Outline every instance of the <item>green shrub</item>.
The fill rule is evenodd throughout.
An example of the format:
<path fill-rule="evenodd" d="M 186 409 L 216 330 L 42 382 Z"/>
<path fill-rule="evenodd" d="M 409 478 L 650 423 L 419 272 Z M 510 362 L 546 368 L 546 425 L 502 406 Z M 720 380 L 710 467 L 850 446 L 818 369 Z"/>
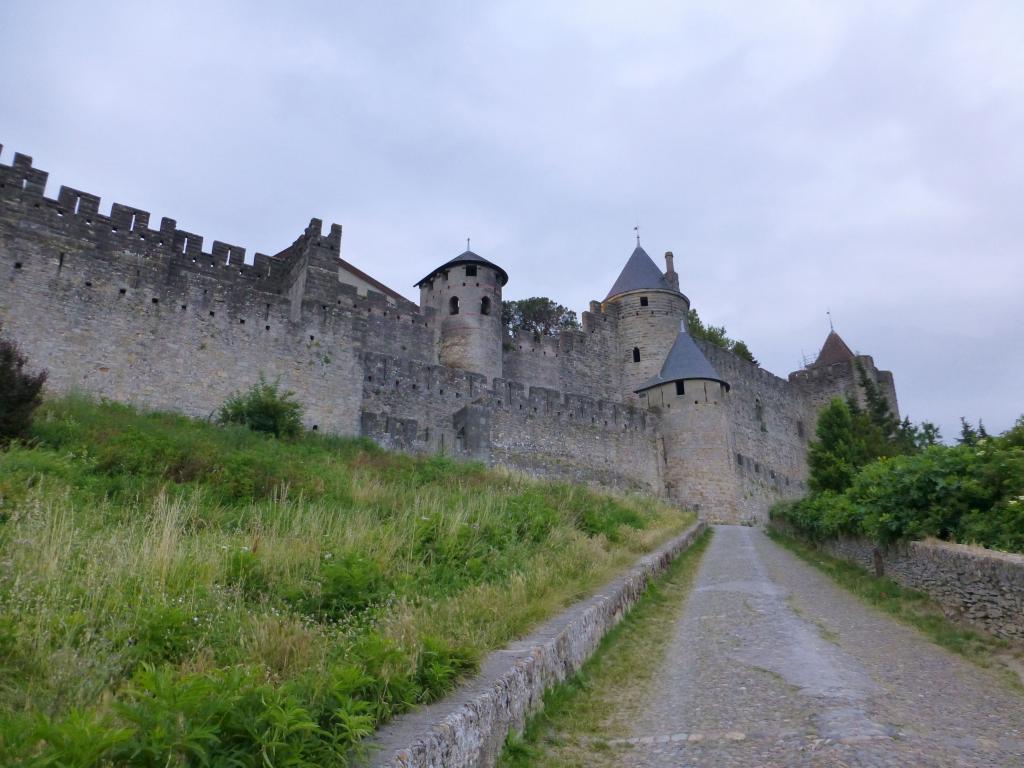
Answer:
<path fill-rule="evenodd" d="M 0 336 L 0 445 L 25 435 L 31 422 L 33 413 L 42 401 L 42 388 L 47 376 L 46 372 L 31 374 L 26 370 L 27 358 L 13 341 Z"/>
<path fill-rule="evenodd" d="M 177 662 L 185 658 L 196 647 L 198 634 L 195 617 L 181 606 L 150 603 L 142 606 L 135 621 L 133 635 L 127 638 L 130 649 L 129 657 L 138 662 L 157 664 L 164 662 Z"/>
<path fill-rule="evenodd" d="M 465 648 L 454 648 L 439 638 L 425 637 L 420 651 L 415 676 L 416 682 L 421 689 L 420 701 L 424 703 L 438 699 L 453 690 L 456 682 L 461 676 L 475 668 L 477 660 L 473 652 Z"/>
<path fill-rule="evenodd" d="M 1020 445 L 1023 428 L 1020 423 L 1003 436 L 981 440 L 974 445 L 930 446 L 915 454 L 877 459 L 855 473 L 844 492 L 822 491 L 799 501 L 774 506 L 772 519 L 785 520 L 806 538 L 823 539 L 845 534 L 863 535 L 883 545 L 901 540 L 933 537 L 1013 551 L 1024 551 L 1024 446 Z"/>
<path fill-rule="evenodd" d="M 259 381 L 245 392 L 237 392 L 230 397 L 220 409 L 218 419 L 223 424 L 242 424 L 253 430 L 287 438 L 298 436 L 302 431 L 302 406 L 294 397 L 294 392 L 280 390 L 278 382 L 267 382 L 261 374 Z"/>
<path fill-rule="evenodd" d="M 314 583 L 298 596 L 296 603 L 300 610 L 320 620 L 337 620 L 356 612 L 362 611 L 383 600 L 391 589 L 379 565 L 374 561 L 348 553 L 335 558 L 328 552 Z"/>
<path fill-rule="evenodd" d="M 232 765 L 245 766 L 272 765 L 315 766 L 324 755 L 320 729 L 305 708 L 288 692 L 261 682 L 254 670 L 235 668 L 208 673 L 180 674 L 169 668 L 144 667 L 137 674 L 116 707 L 118 715 L 130 728 L 130 738 L 117 746 L 112 757 L 134 765 L 161 768 L 170 765 Z"/>
<path fill-rule="evenodd" d="M 242 593 L 251 598 L 256 597 L 269 591 L 269 583 L 256 553 L 247 548 L 234 551 L 229 555 L 226 571 L 226 583 L 239 589 Z"/>
<path fill-rule="evenodd" d="M 41 742 L 46 745 L 39 760 L 30 765 L 53 765 L 62 768 L 91 768 L 106 764 L 115 751 L 125 746 L 132 738 L 131 730 L 114 725 L 109 716 L 92 711 L 73 709 L 57 722 L 41 716 L 24 734 L 23 748 L 29 744 Z"/>

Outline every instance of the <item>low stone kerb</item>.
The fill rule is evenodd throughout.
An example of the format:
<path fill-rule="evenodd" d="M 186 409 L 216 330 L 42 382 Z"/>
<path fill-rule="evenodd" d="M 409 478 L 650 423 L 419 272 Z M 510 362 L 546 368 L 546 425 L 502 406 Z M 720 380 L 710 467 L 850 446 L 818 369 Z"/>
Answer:
<path fill-rule="evenodd" d="M 596 649 L 603 636 L 633 607 L 651 580 L 692 544 L 707 525 L 701 521 L 637 562 L 635 566 L 588 599 L 577 604 L 541 626 L 529 636 L 487 656 L 479 675 L 442 701 L 395 719 L 381 730 L 371 745 L 378 768 L 482 768 L 494 765 L 510 731 L 522 729 L 528 716 L 541 708 L 544 691 L 576 673 Z"/>

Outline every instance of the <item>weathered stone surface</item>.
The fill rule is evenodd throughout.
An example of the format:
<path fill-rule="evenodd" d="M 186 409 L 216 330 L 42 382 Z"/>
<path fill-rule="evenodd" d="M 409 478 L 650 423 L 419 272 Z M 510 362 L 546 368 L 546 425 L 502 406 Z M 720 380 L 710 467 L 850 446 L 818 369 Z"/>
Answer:
<path fill-rule="evenodd" d="M 857 393 L 852 360 L 796 373 L 787 381 L 710 344 L 699 347 L 732 389 L 698 408 L 682 409 L 674 389 L 653 408 L 642 405 L 632 389 L 659 370 L 691 306 L 670 269 L 663 288 L 631 291 L 590 305 L 580 328 L 540 339 L 524 333 L 505 343 L 500 313 L 503 273 L 486 266 L 439 268 L 421 289 L 421 307 L 341 260 L 341 227 L 314 219 L 293 244 L 273 256 L 257 253 L 249 264 L 243 248 L 214 240 L 205 252 L 203 238 L 167 218 L 151 229 L 149 212 L 116 203 L 102 215 L 99 197 L 62 186 L 56 198 L 45 197 L 47 174 L 16 153 L 10 166 L 0 164 L 0 321 L 37 367 L 47 368 L 52 392 L 78 390 L 147 407 L 181 411 L 200 418 L 212 414 L 233 391 L 251 386 L 261 373 L 294 391 L 305 407 L 307 426 L 338 434 L 364 435 L 391 449 L 448 454 L 516 468 L 532 474 L 660 495 L 720 522 L 760 521 L 776 499 L 797 496 L 804 490 L 806 449 L 820 406 L 831 397 Z M 896 404 L 892 377 L 863 356 L 857 358 Z"/>
<path fill-rule="evenodd" d="M 609 584 L 599 592 L 543 625 L 528 637 L 488 656 L 479 675 L 449 698 L 399 718 L 381 730 L 372 747 L 378 753 L 374 764 L 383 768 L 480 768 L 494 765 L 509 732 L 522 728 L 528 715 L 539 709 L 545 691 L 578 671 L 606 633 L 621 620 L 639 598 L 649 582 L 694 541 L 706 525 L 698 522 L 681 535 L 642 559 L 624 575 Z"/>
<path fill-rule="evenodd" d="M 847 537 L 819 545 L 825 551 L 874 571 L 876 552 L 880 554 L 884 574 L 904 586 L 922 591 L 933 597 L 948 615 L 966 620 L 995 635 L 1020 642 L 1024 641 L 1024 555 L 1000 552 L 934 540 L 910 542 L 906 544 L 880 549 L 867 539 Z"/>

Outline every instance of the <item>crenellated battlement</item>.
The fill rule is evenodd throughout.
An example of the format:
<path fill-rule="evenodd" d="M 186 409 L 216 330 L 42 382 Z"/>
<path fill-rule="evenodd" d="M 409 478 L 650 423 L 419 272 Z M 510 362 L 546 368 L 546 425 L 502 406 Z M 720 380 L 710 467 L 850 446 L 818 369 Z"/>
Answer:
<path fill-rule="evenodd" d="M 175 219 L 162 218 L 158 229 L 150 229 L 151 213 L 140 208 L 116 202 L 112 203 L 109 215 L 100 213 L 101 197 L 62 185 L 56 198 L 45 197 L 48 173 L 33 167 L 32 157 L 16 152 L 11 165 L 5 165 L 0 158 L 0 201 L 18 211 L 20 221 L 46 225 L 65 237 L 94 241 L 98 250 L 119 248 L 143 257 L 162 258 L 180 269 L 199 272 L 228 281 L 244 280 L 254 282 L 257 290 L 272 291 L 279 290 L 291 264 L 298 255 L 314 246 L 336 253 L 340 253 L 341 227 L 334 223 L 325 237 L 322 232 L 322 221 L 314 218 L 295 242 L 275 257 L 256 252 L 251 262 L 246 262 L 246 248 L 217 240 L 213 240 L 208 252 L 203 250 L 204 236 L 178 228 Z"/>
<path fill-rule="evenodd" d="M 645 409 L 624 403 L 496 378 L 490 381 L 482 375 L 441 365 L 365 351 L 361 356 L 364 373 L 364 398 L 401 416 L 418 408 L 421 400 L 432 400 L 439 413 L 446 414 L 469 403 L 479 404 L 523 417 L 568 422 L 605 431 L 633 431 L 653 434 L 656 419 Z"/>
<path fill-rule="evenodd" d="M 667 388 L 657 411 L 641 406 L 633 391 L 666 363 L 690 303 L 681 292 L 662 289 L 662 275 L 640 261 L 633 288 L 605 302 L 591 301 L 578 329 L 538 338 L 527 332 L 505 339 L 499 310 L 506 271 L 468 250 L 434 273 L 443 277 L 421 288 L 422 308 L 340 258 L 342 228 L 314 218 L 288 246 L 270 255 L 222 240 L 207 240 L 164 216 L 157 227 L 148 211 L 116 201 L 101 214 L 101 197 L 62 185 L 53 199 L 46 196 L 48 174 L 19 152 L 8 166 L 0 159 L 0 324 L 27 352 L 34 365 L 47 369 L 52 391 L 78 390 L 142 405 L 207 417 L 232 393 L 266 376 L 297 394 L 310 429 L 369 437 L 392 449 L 457 455 L 544 476 L 657 494 L 701 509 L 710 518 L 734 522 L 761 519 L 774 500 L 799 493 L 806 479 L 806 451 L 819 409 L 832 397 L 858 393 L 854 362 L 859 361 L 895 407 L 894 379 L 867 356 L 797 372 L 785 380 L 718 347 L 701 342 L 697 348 L 731 389 L 711 409 L 683 399 L 690 390 Z M 833 340 L 829 360 L 848 348 Z"/>

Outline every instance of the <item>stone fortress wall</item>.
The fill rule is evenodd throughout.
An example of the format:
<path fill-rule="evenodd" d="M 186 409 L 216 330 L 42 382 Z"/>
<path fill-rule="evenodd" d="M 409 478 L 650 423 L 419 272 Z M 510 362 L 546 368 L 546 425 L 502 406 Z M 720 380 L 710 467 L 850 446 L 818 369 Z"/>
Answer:
<path fill-rule="evenodd" d="M 372 290 L 373 280 L 340 259 L 342 227 L 313 220 L 293 244 L 275 255 L 257 254 L 247 263 L 245 249 L 216 240 L 204 251 L 204 239 L 165 217 L 154 230 L 147 211 L 116 203 L 102 215 L 99 197 L 63 186 L 54 199 L 45 196 L 47 174 L 33 167 L 31 158 L 16 153 L 10 166 L 0 161 L 0 323 L 37 365 L 50 371 L 49 387 L 58 392 L 77 391 L 205 418 L 215 412 L 227 396 L 264 376 L 297 393 L 310 429 L 369 437 L 384 445 L 405 451 L 442 452 L 547 476 L 660 495 L 688 505 L 700 495 L 705 516 L 732 521 L 763 519 L 770 502 L 804 492 L 806 447 L 820 405 L 854 385 L 852 365 L 798 372 L 785 381 L 716 347 L 702 344 L 703 353 L 732 387 L 719 405 L 722 416 L 703 414 L 698 421 L 647 408 L 632 390 L 657 369 L 689 305 L 669 261 L 669 291 L 627 293 L 613 301 L 592 302 L 580 329 L 540 340 L 523 333 L 502 348 L 500 313 L 504 271 L 494 266 L 440 268 L 421 282 L 421 307 L 381 285 L 386 294 Z M 863 357 L 871 375 L 895 394 L 891 376 Z M 452 314 L 453 295 L 462 306 Z"/>

